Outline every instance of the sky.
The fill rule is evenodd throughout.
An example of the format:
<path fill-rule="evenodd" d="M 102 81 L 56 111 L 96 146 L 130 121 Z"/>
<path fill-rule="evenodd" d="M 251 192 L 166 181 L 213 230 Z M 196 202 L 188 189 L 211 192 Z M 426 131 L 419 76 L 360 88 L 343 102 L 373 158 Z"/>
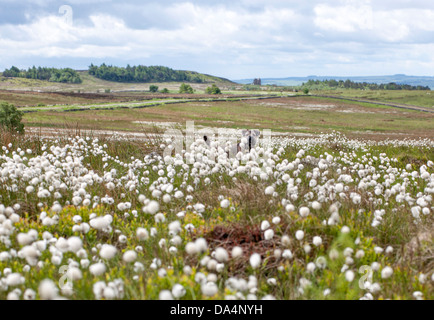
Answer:
<path fill-rule="evenodd" d="M 323 76 L 360 76 L 401 74 L 427 76 L 434 76 L 434 0 L 311 0 L 307 1 L 279 0 L 189 0 L 112 1 L 108 0 L 0 0 L 0 71 L 12 67 L 27 68 L 32 66 L 69 67 L 76 69 L 87 69 L 89 65 L 105 63 L 119 66 L 134 65 L 163 65 L 179 70 L 191 70 L 223 77 L 233 80 L 249 78 L 277 78 L 314 75 Z"/>

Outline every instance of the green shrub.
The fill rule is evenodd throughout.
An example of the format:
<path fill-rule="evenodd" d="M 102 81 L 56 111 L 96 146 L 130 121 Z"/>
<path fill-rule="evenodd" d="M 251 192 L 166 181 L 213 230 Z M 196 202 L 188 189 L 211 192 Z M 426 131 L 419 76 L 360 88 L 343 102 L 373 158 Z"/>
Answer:
<path fill-rule="evenodd" d="M 159 87 L 155 85 L 151 85 L 149 88 L 149 91 L 154 93 L 158 92 Z"/>
<path fill-rule="evenodd" d="M 0 105 L 0 125 L 2 128 L 12 132 L 12 131 L 16 131 L 20 133 L 24 133 L 24 126 L 21 122 L 23 114 L 23 112 L 19 111 L 15 106 L 11 104 L 3 101 Z"/>
<path fill-rule="evenodd" d="M 221 92 L 220 88 L 218 88 L 214 83 L 212 86 L 207 88 L 205 92 L 208 94 L 221 94 Z"/>
<path fill-rule="evenodd" d="M 179 90 L 179 93 L 187 93 L 191 94 L 195 91 L 193 89 L 190 85 L 184 83 L 182 83 Z"/>
<path fill-rule="evenodd" d="M 163 93 L 169 93 L 169 90 L 166 88 L 165 88 L 160 91 Z"/>

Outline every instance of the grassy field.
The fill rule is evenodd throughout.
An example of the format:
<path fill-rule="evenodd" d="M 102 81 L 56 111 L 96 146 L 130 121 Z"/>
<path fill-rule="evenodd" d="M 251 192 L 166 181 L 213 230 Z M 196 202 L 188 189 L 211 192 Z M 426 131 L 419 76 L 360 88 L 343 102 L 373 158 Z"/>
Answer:
<path fill-rule="evenodd" d="M 363 136 L 382 139 L 388 136 L 393 137 L 434 137 L 434 129 L 432 125 L 434 119 L 433 114 L 416 111 L 398 109 L 389 107 L 331 99 L 310 97 L 288 97 L 271 99 L 238 101 L 204 102 L 193 102 L 178 104 L 163 104 L 158 106 L 137 109 L 91 110 L 76 112 L 47 111 L 25 114 L 24 121 L 28 126 L 61 128 L 67 124 L 77 124 L 83 128 L 99 130 L 142 131 L 142 129 L 152 127 L 153 123 L 169 122 L 184 125 L 186 121 L 193 120 L 197 125 L 215 127 L 270 129 L 277 132 L 291 132 L 316 134 L 337 130 L 353 136 Z"/>
<path fill-rule="evenodd" d="M 94 103 L 98 100 L 105 101 L 124 101 L 139 100 L 148 94 L 150 85 L 157 85 L 160 89 L 167 88 L 171 94 L 177 94 L 180 84 L 176 82 L 158 83 L 121 83 L 102 80 L 89 75 L 87 71 L 80 71 L 80 75 L 83 80 L 82 84 L 67 84 L 20 78 L 5 78 L 0 76 L 0 101 L 7 101 L 21 106 L 25 105 L 50 104 Z M 311 94 L 332 95 L 342 97 L 364 99 L 379 102 L 386 102 L 400 104 L 406 104 L 432 108 L 434 104 L 434 95 L 429 91 L 385 90 L 372 90 L 337 89 L 333 90 L 311 90 Z M 227 81 L 218 81 L 219 78 L 208 76 L 207 81 L 214 81 L 222 90 L 224 94 L 246 95 L 269 94 L 280 94 L 282 89 L 287 94 L 300 94 L 303 90 L 299 87 L 292 87 L 290 91 L 286 91 L 289 87 L 256 86 L 256 90 L 250 91 L 244 90 L 244 86 Z M 197 94 L 203 94 L 210 83 L 191 84 Z M 97 93 L 101 96 L 92 98 L 78 93 Z M 73 97 L 57 96 L 53 92 L 75 95 Z M 121 92 L 117 100 L 116 100 L 116 92 Z M 298 93 L 292 91 L 298 89 Z M 16 90 L 11 92 L 8 90 Z"/>
<path fill-rule="evenodd" d="M 343 97 L 364 99 L 381 102 L 389 102 L 399 104 L 406 104 L 425 107 L 429 107 L 434 108 L 434 92 L 429 91 L 403 90 L 373 90 L 338 89 L 334 90 L 313 90 L 312 93 L 315 94 L 315 93 L 329 95 L 334 95 Z"/>

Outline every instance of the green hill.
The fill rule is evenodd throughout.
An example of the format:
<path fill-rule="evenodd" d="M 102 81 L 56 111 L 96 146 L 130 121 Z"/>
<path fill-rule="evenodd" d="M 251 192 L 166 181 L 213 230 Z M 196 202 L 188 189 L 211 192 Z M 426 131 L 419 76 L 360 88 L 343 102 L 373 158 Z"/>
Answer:
<path fill-rule="evenodd" d="M 228 82 L 229 80 L 199 73 L 191 71 L 175 70 L 168 67 L 160 66 L 145 66 L 141 65 L 135 66 L 120 67 L 109 65 L 104 63 L 99 66 L 90 65 L 88 70 L 89 74 L 103 80 L 127 83 L 148 83 L 171 82 L 207 83 L 224 82 Z"/>

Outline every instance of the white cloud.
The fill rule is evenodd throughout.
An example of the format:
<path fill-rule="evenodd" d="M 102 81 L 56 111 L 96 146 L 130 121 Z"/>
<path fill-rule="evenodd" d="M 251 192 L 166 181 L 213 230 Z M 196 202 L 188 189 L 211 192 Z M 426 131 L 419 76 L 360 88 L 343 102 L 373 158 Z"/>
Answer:
<path fill-rule="evenodd" d="M 267 45 L 270 33 L 278 32 L 282 25 L 290 25 L 297 16 L 290 10 L 280 10 L 268 9 L 261 13 L 238 12 L 221 7 L 217 8 L 207 8 L 196 6 L 190 3 L 184 3 L 168 8 L 169 15 L 184 15 L 184 22 L 177 30 L 139 29 L 132 29 L 121 19 L 110 15 L 102 14 L 90 16 L 91 25 L 68 25 L 62 17 L 56 16 L 45 16 L 29 24 L 0 26 L 0 42 L 4 49 L 3 53 L 12 52 L 16 56 L 38 55 L 50 48 L 47 56 L 64 56 L 68 55 L 83 57 L 87 51 L 89 57 L 102 56 L 96 52 L 99 45 L 105 56 L 112 57 L 120 57 L 127 52 L 137 55 L 161 54 L 168 50 L 173 50 L 184 53 L 205 53 L 210 50 L 217 51 L 233 50 L 239 48 L 243 49 Z M 286 37 L 275 37 L 276 41 L 287 41 Z"/>
<path fill-rule="evenodd" d="M 411 41 L 421 31 L 427 31 L 431 32 L 434 31 L 434 10 L 422 9 L 398 9 L 400 10 L 379 11 L 375 13 L 375 29 L 378 35 L 384 39 L 384 40 L 393 42 L 406 40 Z M 432 38 L 426 39 L 431 43 Z"/>
<path fill-rule="evenodd" d="M 359 30 L 368 30 L 373 28 L 373 11 L 371 6 L 366 4 L 358 5 L 351 4 L 343 6 L 333 6 L 324 4 L 320 4 L 314 8 L 315 16 L 314 22 L 317 27 L 324 30 L 329 30 L 343 32 L 353 32 Z"/>
<path fill-rule="evenodd" d="M 28 18 L 15 23 L 15 19 L 0 22 L 0 70 L 13 65 L 37 64 L 48 59 L 61 61 L 64 66 L 75 67 L 69 63 L 81 59 L 80 69 L 98 59 L 121 65 L 138 63 L 167 65 L 174 68 L 191 69 L 233 78 L 274 76 L 282 76 L 315 74 L 384 73 L 395 68 L 394 73 L 403 73 L 414 68 L 412 73 L 427 73 L 434 60 L 430 55 L 434 29 L 434 11 L 429 4 L 421 1 L 391 0 L 380 0 L 373 2 L 366 0 L 340 0 L 336 1 L 314 0 L 307 2 L 284 0 L 261 1 L 257 0 L 222 0 L 214 3 L 196 0 L 184 1 L 139 1 L 127 0 L 121 4 L 106 0 L 95 0 L 90 3 L 83 0 L 67 1 L 74 9 L 73 26 L 68 25 L 57 9 L 63 2 L 51 0 L 29 9 Z M 27 5 L 36 2 L 24 1 Z"/>

